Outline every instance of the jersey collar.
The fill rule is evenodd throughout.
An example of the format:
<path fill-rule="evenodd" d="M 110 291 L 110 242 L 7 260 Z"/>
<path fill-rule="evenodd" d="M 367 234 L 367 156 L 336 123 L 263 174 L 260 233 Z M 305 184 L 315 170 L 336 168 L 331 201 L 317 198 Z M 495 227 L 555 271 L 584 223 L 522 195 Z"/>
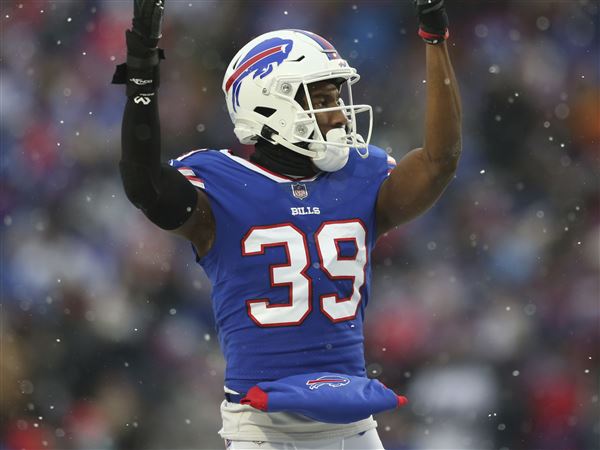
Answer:
<path fill-rule="evenodd" d="M 310 182 L 315 180 L 323 173 L 321 172 L 309 178 L 302 178 L 290 177 L 273 172 L 265 168 L 240 157 L 234 155 L 228 150 L 220 150 L 224 155 L 241 165 L 270 179 L 279 183 L 300 182 Z"/>

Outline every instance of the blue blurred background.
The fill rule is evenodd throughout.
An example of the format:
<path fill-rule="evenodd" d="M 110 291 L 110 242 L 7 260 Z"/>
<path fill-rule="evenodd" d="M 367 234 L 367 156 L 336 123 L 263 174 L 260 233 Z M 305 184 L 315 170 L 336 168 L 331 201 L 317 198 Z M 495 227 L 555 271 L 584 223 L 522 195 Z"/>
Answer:
<path fill-rule="evenodd" d="M 438 204 L 421 218 L 381 238 L 373 255 L 374 285 L 366 323 L 368 372 L 411 399 L 407 408 L 378 416 L 380 436 L 388 449 L 600 449 L 599 399 L 600 339 L 599 239 L 600 34 L 598 1 L 450 1 L 451 36 L 450 51 L 461 87 L 464 113 L 464 151 L 458 174 Z M 223 369 L 210 307 L 210 288 L 187 243 L 155 228 L 125 199 L 117 171 L 124 89 L 109 84 L 115 65 L 124 60 L 124 30 L 131 24 L 131 1 L 1 1 L 1 192 L 0 196 L 2 328 L 0 368 L 0 449 L 223 449 L 218 435 Z M 374 106 L 374 143 L 398 158 L 422 142 L 425 97 L 423 44 L 417 36 L 411 1 L 189 1 L 167 1 L 160 101 L 165 159 L 198 147 L 229 148 L 243 156 L 250 150 L 235 142 L 220 86 L 228 61 L 251 37 L 277 28 L 305 28 L 327 37 L 362 76 L 354 98 Z"/>

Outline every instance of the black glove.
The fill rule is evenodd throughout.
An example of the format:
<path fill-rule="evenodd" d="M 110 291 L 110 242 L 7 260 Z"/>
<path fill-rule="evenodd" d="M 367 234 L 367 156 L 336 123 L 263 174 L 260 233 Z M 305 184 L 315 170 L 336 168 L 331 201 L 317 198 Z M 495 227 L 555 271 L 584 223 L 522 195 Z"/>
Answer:
<path fill-rule="evenodd" d="M 430 44 L 437 44 L 442 42 L 449 37 L 448 25 L 449 25 L 448 17 L 445 10 L 444 4 L 444 0 L 414 0 L 416 10 L 419 21 L 419 29 L 418 34 L 424 41 Z"/>
<path fill-rule="evenodd" d="M 149 104 L 151 100 L 143 97 L 152 97 L 159 87 L 159 73 L 158 69 L 159 61 L 164 58 L 164 52 L 156 46 L 162 35 L 162 22 L 164 14 L 164 0 L 134 0 L 134 14 L 131 30 L 126 30 L 127 62 L 118 66 L 113 77 L 112 84 L 127 84 L 127 96 L 131 98 L 135 97 L 136 103 Z"/>
<path fill-rule="evenodd" d="M 134 0 L 134 17 L 132 21 L 132 31 L 137 34 L 143 39 L 146 46 L 150 48 L 156 48 L 158 41 L 162 36 L 162 23 L 164 12 L 164 0 Z"/>

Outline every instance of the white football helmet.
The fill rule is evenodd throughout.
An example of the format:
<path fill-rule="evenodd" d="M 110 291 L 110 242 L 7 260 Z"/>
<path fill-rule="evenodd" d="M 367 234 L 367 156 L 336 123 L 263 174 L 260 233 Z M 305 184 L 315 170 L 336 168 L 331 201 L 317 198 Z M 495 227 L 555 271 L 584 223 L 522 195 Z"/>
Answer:
<path fill-rule="evenodd" d="M 321 160 L 328 147 L 356 148 L 363 158 L 367 156 L 372 127 L 372 108 L 368 105 L 353 105 L 351 86 L 361 78 L 355 69 L 350 66 L 327 40 L 311 32 L 300 30 L 280 30 L 267 33 L 255 38 L 243 47 L 232 60 L 227 69 L 222 86 L 236 136 L 242 144 L 255 144 L 260 136 L 273 143 L 282 145 L 295 152 Z M 340 101 L 339 106 L 317 109 L 313 108 L 308 89 L 308 84 L 329 79 L 344 79 L 346 88 L 346 102 Z M 333 111 L 343 111 L 348 121 L 343 138 L 337 137 L 328 141 L 322 134 L 317 124 L 315 113 Z M 366 140 L 356 131 L 356 113 L 368 112 L 368 130 Z M 308 106 L 306 110 L 294 99 L 299 89 L 303 89 Z M 300 142 L 308 144 L 299 147 Z"/>

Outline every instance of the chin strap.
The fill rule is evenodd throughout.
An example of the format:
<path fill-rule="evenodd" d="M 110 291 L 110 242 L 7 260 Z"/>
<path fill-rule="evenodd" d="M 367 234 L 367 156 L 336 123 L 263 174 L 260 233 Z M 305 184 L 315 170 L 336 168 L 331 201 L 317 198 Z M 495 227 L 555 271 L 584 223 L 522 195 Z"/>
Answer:
<path fill-rule="evenodd" d="M 264 125 L 261 131 L 260 137 L 265 141 L 258 140 L 258 145 L 262 142 L 266 142 L 272 145 L 278 145 L 304 156 L 311 158 L 317 156 L 317 152 L 315 150 L 311 150 L 304 148 L 285 140 L 274 130 L 268 126 Z"/>
<path fill-rule="evenodd" d="M 270 139 L 279 145 L 284 147 L 288 149 L 306 156 L 310 158 L 315 158 L 319 153 L 315 150 L 305 149 L 287 141 L 283 139 L 277 134 L 273 134 Z M 369 151 L 368 147 L 352 147 L 358 154 L 362 159 L 366 159 L 369 155 Z M 362 137 L 360 137 L 363 143 Z M 320 143 L 315 145 L 321 145 Z"/>
<path fill-rule="evenodd" d="M 305 156 L 310 157 L 314 157 L 318 154 L 316 151 L 303 148 L 299 146 L 289 142 L 285 140 L 279 135 L 275 133 L 271 135 L 270 139 L 276 143 L 290 150 Z"/>

